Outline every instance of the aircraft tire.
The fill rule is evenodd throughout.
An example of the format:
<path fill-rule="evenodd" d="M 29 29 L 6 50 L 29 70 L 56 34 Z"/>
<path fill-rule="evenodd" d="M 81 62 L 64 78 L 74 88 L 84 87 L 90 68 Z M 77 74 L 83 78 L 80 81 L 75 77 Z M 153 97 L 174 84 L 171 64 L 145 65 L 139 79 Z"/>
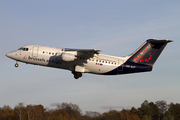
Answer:
<path fill-rule="evenodd" d="M 82 73 L 79 72 L 77 73 L 78 77 L 82 77 Z"/>
<path fill-rule="evenodd" d="M 16 67 L 20 66 L 16 63 L 15 66 Z"/>
<path fill-rule="evenodd" d="M 82 73 L 80 72 L 78 72 L 72 71 L 72 75 L 73 74 L 75 79 L 79 79 L 77 78 L 82 77 Z"/>
<path fill-rule="evenodd" d="M 74 75 L 74 78 L 77 79 L 80 77 L 78 75 Z"/>

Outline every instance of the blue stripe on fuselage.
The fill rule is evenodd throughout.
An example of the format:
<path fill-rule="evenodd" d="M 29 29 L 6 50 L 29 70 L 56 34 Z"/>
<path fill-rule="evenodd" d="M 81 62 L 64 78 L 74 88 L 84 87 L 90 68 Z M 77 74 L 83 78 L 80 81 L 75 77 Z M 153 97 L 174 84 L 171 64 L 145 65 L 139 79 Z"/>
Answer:
<path fill-rule="evenodd" d="M 113 70 L 103 74 L 106 75 L 111 75 L 126 74 L 130 73 L 143 72 L 152 71 L 152 66 L 142 64 L 136 63 L 129 61 L 128 61 L 123 64 L 124 65 L 119 66 Z"/>

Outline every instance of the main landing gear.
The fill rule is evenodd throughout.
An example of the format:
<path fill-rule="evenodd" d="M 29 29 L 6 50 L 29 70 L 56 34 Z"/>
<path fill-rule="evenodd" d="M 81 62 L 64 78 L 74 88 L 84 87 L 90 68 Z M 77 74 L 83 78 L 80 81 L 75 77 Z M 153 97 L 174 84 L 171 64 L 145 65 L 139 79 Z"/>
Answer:
<path fill-rule="evenodd" d="M 18 61 L 16 61 L 15 67 L 16 67 L 20 66 L 18 65 Z"/>
<path fill-rule="evenodd" d="M 82 77 L 82 73 L 80 72 L 78 72 L 72 71 L 72 75 L 73 74 L 75 79 L 79 79 L 77 78 Z"/>

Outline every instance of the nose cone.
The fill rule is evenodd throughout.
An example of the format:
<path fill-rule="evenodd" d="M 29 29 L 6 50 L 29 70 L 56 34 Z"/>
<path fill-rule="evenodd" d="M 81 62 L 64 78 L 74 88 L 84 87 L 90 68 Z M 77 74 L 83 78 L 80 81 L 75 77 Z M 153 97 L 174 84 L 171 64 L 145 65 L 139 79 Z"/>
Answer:
<path fill-rule="evenodd" d="M 7 53 L 6 56 L 10 58 L 11 58 L 12 54 L 11 52 L 9 53 Z"/>

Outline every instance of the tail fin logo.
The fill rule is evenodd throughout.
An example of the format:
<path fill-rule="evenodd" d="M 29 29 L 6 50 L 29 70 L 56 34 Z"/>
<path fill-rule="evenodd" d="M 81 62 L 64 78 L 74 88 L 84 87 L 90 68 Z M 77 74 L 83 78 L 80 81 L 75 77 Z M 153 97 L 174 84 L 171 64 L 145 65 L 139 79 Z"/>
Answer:
<path fill-rule="evenodd" d="M 144 53 L 145 55 L 145 53 L 150 47 L 150 43 L 145 49 L 140 52 L 140 54 L 136 55 L 138 56 L 134 58 L 134 62 L 135 60 L 137 63 L 138 59 L 140 62 L 146 61 L 144 62 L 147 62 L 152 59 L 152 55 L 153 54 L 149 53 L 149 57 L 144 59 L 141 58 Z"/>

